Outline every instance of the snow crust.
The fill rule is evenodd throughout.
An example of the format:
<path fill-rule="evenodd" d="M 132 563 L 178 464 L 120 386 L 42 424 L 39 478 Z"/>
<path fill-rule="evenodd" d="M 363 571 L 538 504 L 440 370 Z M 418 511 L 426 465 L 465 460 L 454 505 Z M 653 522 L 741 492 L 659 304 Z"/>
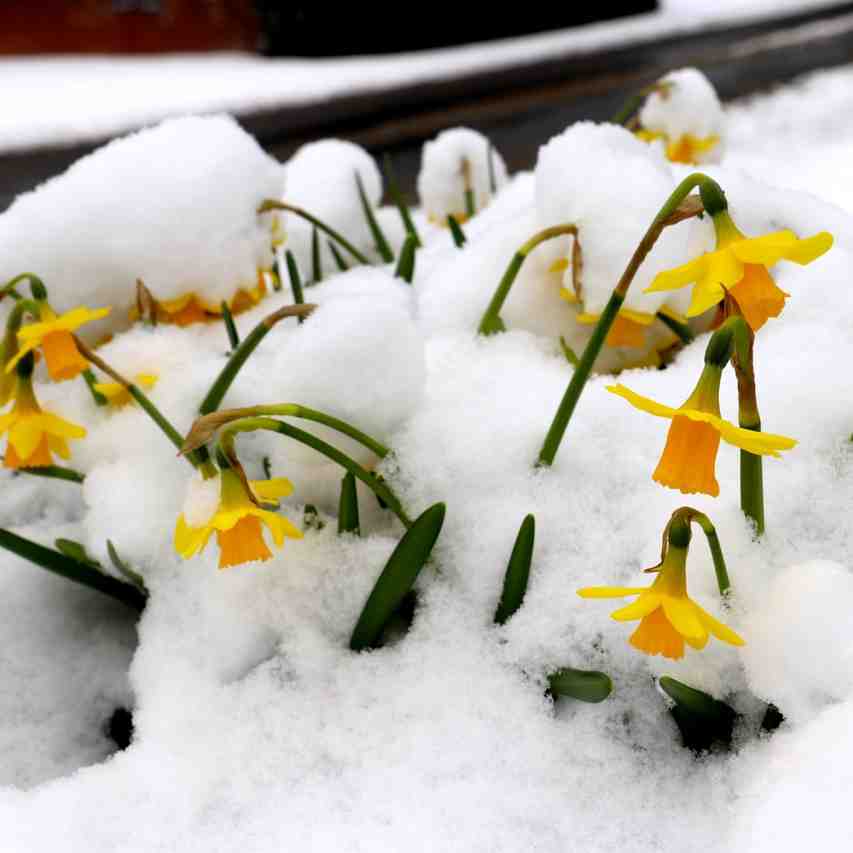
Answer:
<path fill-rule="evenodd" d="M 837 118 L 837 101 L 822 116 L 812 97 L 824 83 L 818 79 L 733 111 L 727 160 L 711 171 L 726 190 L 735 222 L 750 235 L 790 227 L 803 237 L 826 228 L 837 236 L 832 252 L 807 267 L 780 263 L 773 274 L 790 298 L 783 314 L 760 331 L 756 355 L 763 428 L 800 440 L 786 459 L 765 462 L 768 534 L 756 543 L 739 509 L 737 453 L 724 445 L 716 464 L 721 496 L 685 499 L 650 480 L 664 442 L 666 423 L 634 411 L 604 389 L 613 377 L 596 375 L 586 388 L 554 468 L 536 471 L 532 464 L 572 371 L 555 337 L 580 347 L 587 333 L 573 320 L 578 308 L 558 298 L 567 241 L 547 241 L 531 254 L 502 313 L 508 333 L 479 339 L 475 326 L 514 251 L 539 228 L 569 219 L 580 223 L 587 311 L 620 273 L 644 224 L 685 172 L 620 130 L 581 123 L 544 146 L 537 173 L 517 175 L 466 227 L 467 245 L 457 251 L 444 229 L 423 228 L 413 287 L 393 277 L 390 267 L 354 268 L 305 291 L 319 309 L 302 325 L 284 320 L 266 336 L 223 402 L 227 406 L 299 401 L 350 421 L 395 449 L 387 463 L 315 429 L 383 474 L 413 515 L 441 499 L 448 512 L 432 565 L 419 578 L 415 623 L 400 643 L 357 655 L 346 646 L 361 607 L 402 531 L 369 493 L 360 492 L 363 538 L 335 532 L 341 470 L 277 435 L 239 439 L 239 452 L 251 479 L 263 477 L 263 460 L 296 486 L 281 511 L 302 527 L 305 503 L 317 505 L 324 528 L 310 527 L 267 562 L 217 572 L 215 546 L 186 563 L 173 552 L 172 531 L 195 475 L 138 407 L 98 409 L 81 381 L 36 387 L 39 399 L 89 430 L 69 463 L 87 475 L 83 486 L 0 472 L 0 524 L 49 545 L 57 536 L 78 539 L 107 566 L 106 539 L 147 583 L 151 597 L 136 630 L 120 606 L 0 552 L 0 643 L 4 688 L 0 704 L 0 849 L 11 853 L 139 851 L 409 850 L 753 853 L 848 848 L 853 655 L 847 629 L 851 584 L 853 473 L 848 367 L 853 360 L 853 218 L 822 197 L 839 198 L 835 171 L 815 166 L 807 189 L 771 186 L 803 180 L 782 156 L 814 157 L 821 131 Z M 642 570 L 659 559 L 660 530 L 674 508 L 687 502 L 708 513 L 717 527 L 734 585 L 727 610 L 716 593 L 711 559 L 697 531 L 688 562 L 690 595 L 747 639 L 742 651 L 716 642 L 678 662 L 644 657 L 627 645 L 628 628 L 609 619 L 610 603 L 580 600 L 578 586 L 646 583 Z M 122 373 L 157 372 L 151 399 L 184 432 L 224 361 L 229 344 L 221 323 L 183 327 L 134 325 L 98 349 Z M 82 228 L 36 255 L 44 230 L 21 231 L 8 265 L 32 253 L 54 300 L 119 303 L 125 279 L 63 279 L 64 269 L 116 262 L 135 277 L 131 247 L 160 232 L 157 218 L 139 222 L 129 245 L 119 223 Z M 734 749 L 697 758 L 686 750 L 653 680 L 664 673 L 709 692 L 738 709 Z M 707 336 L 702 334 L 665 369 L 625 369 L 619 379 L 637 392 L 677 406 L 701 371 Z M 538 530 L 525 604 L 505 626 L 492 623 L 506 564 L 520 521 L 531 512 Z M 545 676 L 562 665 L 607 671 L 615 693 L 599 706 L 545 698 Z M 75 168 L 94 170 L 88 196 L 97 200 L 121 170 L 120 148 L 175 131 L 173 122 L 114 145 Z M 787 127 L 788 153 L 753 170 L 751 146 L 765 144 L 756 129 L 787 121 L 794 103 L 812 111 L 804 128 Z M 648 264 L 678 265 L 709 244 L 707 223 L 680 224 Z M 280 174 L 225 119 L 207 119 L 228 155 L 244 146 L 253 181 L 279 182 Z M 75 170 L 0 216 L 0 235 L 23 227 L 21 209 L 50 224 L 54 189 Z M 134 708 L 135 736 L 130 748 L 111 755 L 104 722 L 119 705 Z M 230 204 L 198 214 L 215 234 L 233 217 L 258 228 L 245 186 Z M 292 296 L 286 288 L 235 319 L 242 336 Z M 149 202 L 179 230 L 182 175 L 172 190 Z M 720 399 L 724 415 L 735 418 L 737 389 L 727 371 Z M 759 734 L 768 701 L 786 715 L 778 732 Z M 152 237 L 144 261 L 167 266 L 169 253 Z M 332 207 L 352 201 L 350 184 L 329 188 Z M 822 78 L 837 98 L 842 71 Z M 644 267 L 631 290 L 632 300 L 653 271 Z M 202 514 L 211 502 L 196 494 L 191 503 Z M 208 263 L 203 239 L 196 264 Z"/>

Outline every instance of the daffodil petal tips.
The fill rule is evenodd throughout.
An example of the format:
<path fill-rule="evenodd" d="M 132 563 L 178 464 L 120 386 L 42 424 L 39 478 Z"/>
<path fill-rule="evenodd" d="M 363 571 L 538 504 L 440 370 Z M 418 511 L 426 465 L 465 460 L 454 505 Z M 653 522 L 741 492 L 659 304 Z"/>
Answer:
<path fill-rule="evenodd" d="M 780 457 L 780 451 L 789 450 L 796 446 L 797 441 L 789 437 L 740 428 L 712 413 L 690 408 L 673 409 L 634 392 L 620 384 L 607 386 L 607 390 L 625 399 L 637 409 L 656 416 L 670 419 L 677 415 L 686 417 L 693 421 L 704 422 L 712 426 L 726 442 L 754 454 Z"/>

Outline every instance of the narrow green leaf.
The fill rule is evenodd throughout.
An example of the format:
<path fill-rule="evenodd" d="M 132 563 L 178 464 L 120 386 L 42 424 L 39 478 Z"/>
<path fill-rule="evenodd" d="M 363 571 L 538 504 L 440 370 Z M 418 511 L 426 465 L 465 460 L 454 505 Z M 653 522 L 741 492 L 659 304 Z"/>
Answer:
<path fill-rule="evenodd" d="M 374 240 L 377 251 L 385 263 L 393 262 L 394 258 L 393 252 L 378 222 L 367 198 L 359 172 L 356 169 L 355 178 L 359 196 L 363 212 Z"/>
<path fill-rule="evenodd" d="M 681 733 L 684 746 L 696 752 L 706 751 L 716 742 L 730 747 L 733 729 L 737 714 L 729 705 L 700 690 L 690 687 L 670 677 L 664 676 L 659 679 L 660 688 L 676 703 L 670 711 Z"/>
<path fill-rule="evenodd" d="M 469 219 L 475 215 L 476 211 L 474 193 L 472 189 L 466 189 L 464 192 L 466 215 Z"/>
<path fill-rule="evenodd" d="M 392 200 L 397 208 L 407 233 L 415 238 L 416 243 L 419 248 L 422 244 L 420 238 L 408 207 L 399 188 L 393 168 L 392 161 L 390 154 L 386 152 L 384 159 L 384 173 L 387 187 Z"/>
<path fill-rule="evenodd" d="M 116 570 L 141 590 L 145 591 L 146 589 L 143 577 L 139 574 L 131 569 L 125 561 L 121 559 L 113 543 L 108 538 L 107 543 L 108 554 L 113 565 Z"/>
<path fill-rule="evenodd" d="M 657 319 L 674 333 L 685 345 L 690 343 L 696 338 L 689 326 L 676 320 L 659 310 L 656 315 Z"/>
<path fill-rule="evenodd" d="M 287 249 L 286 254 L 286 263 L 293 296 L 295 304 L 304 304 L 304 297 L 301 277 L 294 257 L 291 251 Z M 302 324 L 305 318 L 300 316 L 297 323 Z"/>
<path fill-rule="evenodd" d="M 280 268 L 279 251 L 274 249 L 273 253 L 272 282 L 272 286 L 274 291 L 278 292 L 282 290 L 282 284 Z"/>
<path fill-rule="evenodd" d="M 447 223 L 451 233 L 454 243 L 457 248 L 461 248 L 466 244 L 467 239 L 461 226 L 453 215 L 448 215 L 447 219 Z"/>
<path fill-rule="evenodd" d="M 87 368 L 81 373 L 94 401 L 97 406 L 105 406 L 108 402 L 107 398 L 95 388 L 97 381 L 93 371 L 89 368 Z"/>
<path fill-rule="evenodd" d="M 335 244 L 332 240 L 328 240 L 327 243 L 329 249 L 340 272 L 348 271 L 349 267 Z"/>
<path fill-rule="evenodd" d="M 90 566 L 99 570 L 103 569 L 102 565 L 88 554 L 84 546 L 77 541 L 63 538 L 59 538 L 54 541 L 55 546 L 62 554 L 83 564 Z"/>
<path fill-rule="evenodd" d="M 495 151 L 493 143 L 489 140 L 488 144 L 487 155 L 488 177 L 489 181 L 490 193 L 494 196 L 497 190 L 496 178 L 494 164 L 494 151 Z"/>
<path fill-rule="evenodd" d="M 271 464 L 269 456 L 265 455 L 262 460 L 262 464 L 264 472 L 265 477 L 267 480 L 271 479 Z"/>
<path fill-rule="evenodd" d="M 359 511 L 355 477 L 351 472 L 347 472 L 342 481 L 339 503 L 338 522 L 338 533 L 353 533 L 360 537 Z"/>
<path fill-rule="evenodd" d="M 16 469 L 16 473 L 43 477 L 48 478 L 64 480 L 71 482 L 80 483 L 84 482 L 85 476 L 75 470 L 59 466 L 50 465 L 52 466 L 28 467 L 20 468 Z"/>
<path fill-rule="evenodd" d="M 549 692 L 556 696 L 564 696 L 590 703 L 597 703 L 606 699 L 612 691 L 612 681 L 608 675 L 599 671 L 586 671 L 565 667 L 548 676 Z"/>
<path fill-rule="evenodd" d="M 5 549 L 49 571 L 72 581 L 96 590 L 116 599 L 139 612 L 144 608 L 147 596 L 136 587 L 112 577 L 86 564 L 6 530 L 0 528 L 0 547 Z"/>
<path fill-rule="evenodd" d="M 221 303 L 221 310 L 223 322 L 225 326 L 229 341 L 231 352 L 239 346 L 240 340 L 230 309 L 226 301 L 224 299 Z"/>
<path fill-rule="evenodd" d="M 410 284 L 413 282 L 416 254 L 417 244 L 415 238 L 410 234 L 406 238 L 401 251 L 395 271 L 394 276 L 400 278 Z"/>
<path fill-rule="evenodd" d="M 311 284 L 316 284 L 322 281 L 323 277 L 322 263 L 320 250 L 319 237 L 319 233 L 316 225 L 312 231 L 312 279 Z"/>
<path fill-rule="evenodd" d="M 560 336 L 560 343 L 562 351 L 567 361 L 575 367 L 580 363 L 578 357 L 572 348 L 568 344 L 563 336 Z"/>
<path fill-rule="evenodd" d="M 519 529 L 511 554 L 506 571 L 500 600 L 493 620 L 499 624 L 504 624 L 518 609 L 522 605 L 527 587 L 533 550 L 535 535 L 535 520 L 533 514 L 528 514 L 524 519 Z"/>
<path fill-rule="evenodd" d="M 369 596 L 351 637 L 350 648 L 356 652 L 375 646 L 384 627 L 413 585 L 418 575 L 428 559 L 441 530 L 446 510 L 444 503 L 437 503 L 429 508 L 417 518 L 401 539 L 388 561 Z"/>

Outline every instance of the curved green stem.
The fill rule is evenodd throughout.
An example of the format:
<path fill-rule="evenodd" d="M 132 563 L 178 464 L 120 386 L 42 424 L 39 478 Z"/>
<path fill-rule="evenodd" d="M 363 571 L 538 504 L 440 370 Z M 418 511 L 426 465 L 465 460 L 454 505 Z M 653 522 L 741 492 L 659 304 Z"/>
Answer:
<path fill-rule="evenodd" d="M 242 341 L 232 353 L 199 407 L 200 414 L 205 415 L 216 410 L 242 367 L 263 339 L 280 320 L 292 316 L 306 316 L 317 306 L 311 304 L 285 306 L 262 320 Z"/>
<path fill-rule="evenodd" d="M 573 224 L 564 224 L 547 228 L 539 232 L 532 237 L 519 248 L 511 260 L 478 326 L 478 333 L 485 335 L 497 333 L 506 330 L 499 315 L 511 288 L 526 258 L 534 248 L 544 241 L 566 235 L 571 235 L 577 237 L 577 227 Z"/>
<path fill-rule="evenodd" d="M 709 196 L 712 203 L 716 204 L 719 198 L 725 199 L 717 183 L 702 173 L 693 173 L 682 181 L 660 209 L 635 250 L 600 317 L 598 322 L 574 372 L 547 433 L 537 461 L 537 466 L 550 466 L 553 462 L 578 401 L 606 338 L 614 322 L 637 271 L 651 250 L 664 228 L 696 215 L 702 211 L 703 205 L 696 198 L 688 200 L 688 196 L 694 188 L 699 187 L 703 197 Z"/>
<path fill-rule="evenodd" d="M 47 291 L 41 279 L 33 273 L 26 272 L 18 275 L 13 278 L 0 288 L 0 300 L 8 295 L 17 300 L 22 299 L 15 289 L 15 285 L 25 280 L 29 281 L 34 292 L 34 298 L 46 298 Z M 38 296 L 35 294 L 45 294 Z"/>
<path fill-rule="evenodd" d="M 740 449 L 740 486 L 742 511 L 754 524 L 756 537 L 760 537 L 765 531 L 765 522 L 763 480 L 763 457 Z M 733 361 L 738 384 L 739 416 L 739 426 L 745 429 L 756 431 L 761 431 L 761 420 L 757 402 L 757 395 L 754 374 L 753 354 L 754 336 L 750 330 L 748 342 L 742 349 L 736 351 Z"/>
<path fill-rule="evenodd" d="M 692 515 L 692 520 L 699 524 L 706 536 L 713 561 L 718 587 L 721 597 L 726 598 L 731 586 L 726 564 L 716 530 L 709 518 L 703 513 L 693 510 Z"/>
<path fill-rule="evenodd" d="M 219 444 L 227 449 L 236 433 L 263 430 L 279 433 L 300 442 L 332 460 L 363 482 L 392 510 L 406 528 L 410 527 L 412 523 L 395 494 L 391 490 L 381 479 L 339 450 L 326 442 L 307 432 L 291 425 L 268 417 L 251 417 L 229 423 L 221 432 Z"/>
<path fill-rule="evenodd" d="M 263 213 L 272 210 L 282 210 L 290 212 L 310 222 L 337 242 L 362 264 L 369 264 L 368 259 L 345 238 L 335 230 L 302 208 L 272 199 L 266 199 L 258 209 L 258 213 Z"/>

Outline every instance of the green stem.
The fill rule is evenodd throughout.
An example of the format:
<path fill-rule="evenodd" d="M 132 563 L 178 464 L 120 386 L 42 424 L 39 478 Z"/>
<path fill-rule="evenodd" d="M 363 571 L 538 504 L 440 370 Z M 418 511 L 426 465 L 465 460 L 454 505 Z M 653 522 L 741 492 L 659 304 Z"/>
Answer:
<path fill-rule="evenodd" d="M 651 250 L 664 228 L 701 212 L 701 205 L 695 204 L 682 208 L 682 204 L 694 188 L 704 189 L 707 185 L 723 196 L 716 183 L 701 173 L 692 173 L 679 184 L 658 212 L 630 259 L 605 308 L 582 355 L 547 433 L 537 461 L 537 466 L 548 466 L 552 465 L 575 408 L 593 367 L 638 269 Z"/>
<path fill-rule="evenodd" d="M 301 208 L 285 203 L 270 199 L 264 201 L 258 209 L 258 214 L 272 210 L 284 210 L 292 213 L 310 222 L 337 242 L 362 264 L 369 264 L 368 259 L 346 239 L 336 231 L 308 212 Z"/>
<path fill-rule="evenodd" d="M 403 244 L 395 271 L 395 277 L 400 278 L 410 285 L 413 281 L 415 265 L 417 244 L 415 239 L 412 235 L 408 235 Z"/>
<path fill-rule="evenodd" d="M 273 253 L 272 282 L 273 291 L 278 292 L 282 290 L 282 285 L 280 269 L 279 251 L 274 248 Z"/>
<path fill-rule="evenodd" d="M 15 285 L 25 280 L 31 281 L 31 288 L 35 287 L 38 292 L 46 294 L 46 289 L 41 279 L 33 273 L 25 272 L 14 277 L 0 288 L 0 301 L 7 295 L 18 301 L 21 297 L 15 289 Z"/>
<path fill-rule="evenodd" d="M 84 483 L 85 476 L 75 470 L 59 466 L 51 465 L 50 466 L 30 467 L 23 467 L 15 470 L 20 473 L 78 483 Z"/>
<path fill-rule="evenodd" d="M 475 198 L 471 183 L 471 166 L 468 160 L 463 158 L 462 163 L 462 171 L 464 186 L 464 200 L 466 217 L 469 219 L 475 215 L 476 211 Z"/>
<path fill-rule="evenodd" d="M 726 598 L 731 586 L 726 564 L 716 530 L 707 515 L 693 510 L 692 515 L 692 520 L 699 524 L 706 536 L 713 561 L 718 587 L 721 597 Z"/>
<path fill-rule="evenodd" d="M 500 312 L 522 265 L 532 250 L 541 243 L 547 240 L 566 235 L 577 237 L 577 227 L 571 223 L 547 228 L 536 234 L 520 247 L 511 260 L 488 306 L 481 319 L 477 332 L 484 335 L 493 334 L 504 330 L 504 326 L 500 316 Z"/>
<path fill-rule="evenodd" d="M 688 325 L 680 322 L 660 311 L 656 315 L 657 319 L 674 333 L 685 345 L 690 343 L 696 338 Z"/>
<path fill-rule="evenodd" d="M 222 429 L 219 446 L 228 445 L 234 433 L 265 430 L 279 433 L 295 440 L 313 449 L 338 464 L 363 482 L 391 509 L 405 527 L 409 528 L 412 523 L 396 496 L 381 479 L 339 450 L 321 439 L 299 428 L 283 422 L 264 417 L 253 417 L 232 422 Z"/>
<path fill-rule="evenodd" d="M 737 349 L 733 362 L 737 379 L 739 407 L 739 427 L 753 431 L 761 431 L 761 423 L 754 376 L 753 352 L 754 344 L 754 334 L 749 330 L 747 344 Z M 763 478 L 763 457 L 740 449 L 740 478 L 741 508 L 744 513 L 754 524 L 756 537 L 760 537 L 765 531 L 765 520 Z"/>
<path fill-rule="evenodd" d="M 262 320 L 243 340 L 229 358 L 199 407 L 199 414 L 208 414 L 218 409 L 225 395 L 242 367 L 263 339 L 280 320 L 292 316 L 308 315 L 315 307 L 312 303 L 303 305 L 285 306 Z M 183 444 L 182 437 L 179 446 Z"/>
<path fill-rule="evenodd" d="M 0 529 L 0 547 L 5 549 L 55 574 L 105 594 L 140 612 L 144 609 L 147 595 L 137 587 L 114 578 L 92 567 L 66 556 L 59 552 L 19 536 L 5 529 Z"/>
<path fill-rule="evenodd" d="M 100 392 L 95 387 L 97 380 L 93 372 L 89 367 L 82 372 L 83 378 L 87 386 L 96 405 L 100 407 L 108 404 L 108 399 Z"/>

